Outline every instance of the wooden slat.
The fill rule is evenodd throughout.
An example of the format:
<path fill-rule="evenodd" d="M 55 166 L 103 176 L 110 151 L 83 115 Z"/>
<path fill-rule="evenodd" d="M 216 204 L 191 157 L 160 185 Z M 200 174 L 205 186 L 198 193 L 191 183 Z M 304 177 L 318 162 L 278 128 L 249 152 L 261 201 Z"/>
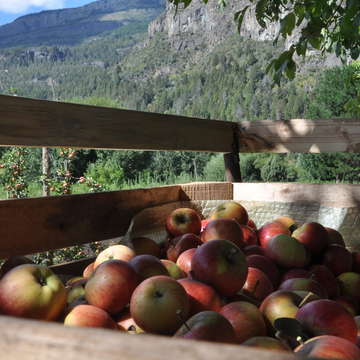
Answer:
<path fill-rule="evenodd" d="M 244 346 L 176 339 L 168 337 L 148 335 L 130 335 L 112 330 L 108 330 L 84 328 L 75 328 L 65 327 L 60 324 L 25 320 L 1 316 L 0 321 L 1 334 L 0 339 L 0 348 L 5 360 L 97 360 L 101 359 L 112 360 L 165 360 L 169 358 L 185 360 L 197 360 L 201 359 L 212 360 L 231 360 L 235 359 L 240 360 L 292 360 L 296 358 L 292 353 L 258 350 Z"/>
<path fill-rule="evenodd" d="M 242 122 L 240 125 L 242 129 L 240 136 L 240 152 L 257 152 L 268 151 L 280 153 L 296 152 L 301 153 L 342 152 L 360 152 L 360 119 L 340 119 L 318 120 L 293 119 L 286 121 L 272 121 L 268 120 L 249 122 Z M 266 139 L 268 146 L 264 145 L 264 141 L 259 141 L 259 139 Z M 251 137 L 253 133 L 253 140 Z"/>
<path fill-rule="evenodd" d="M 134 111 L 56 102 L 5 96 L 0 96 L 0 145 L 12 145 L 57 147 L 61 146 L 83 148 L 132 149 L 155 150 L 177 150 L 200 151 L 229 152 L 231 148 L 233 136 L 232 124 L 228 122 L 207 120 L 180 116 L 166 115 Z"/>

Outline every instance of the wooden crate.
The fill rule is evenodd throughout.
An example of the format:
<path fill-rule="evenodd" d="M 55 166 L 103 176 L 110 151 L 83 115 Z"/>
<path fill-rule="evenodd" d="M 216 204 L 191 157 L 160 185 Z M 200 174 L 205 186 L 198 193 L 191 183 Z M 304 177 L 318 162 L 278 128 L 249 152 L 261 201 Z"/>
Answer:
<path fill-rule="evenodd" d="M 0 144 L 7 146 L 65 146 L 83 148 L 178 150 L 224 152 L 233 152 L 235 142 L 239 142 L 239 151 L 309 152 L 332 151 L 360 151 L 360 129 L 358 120 L 330 120 L 315 122 L 304 120 L 281 122 L 244 123 L 240 124 L 104 108 L 0 96 Z M 112 238 L 124 234 L 132 217 L 144 208 L 184 200 L 203 200 L 254 199 L 290 201 L 313 201 L 332 203 L 334 194 L 341 194 L 344 206 L 358 206 L 360 198 L 360 187 L 339 185 L 329 186 L 282 184 L 195 183 L 190 184 L 92 194 L 0 201 L 0 258 L 16 255 L 27 254 Z M 84 360 L 95 359 L 162 360 L 171 356 L 186 360 L 223 358 L 244 360 L 256 358 L 260 360 L 275 359 L 294 359 L 293 354 L 283 354 L 230 345 L 193 342 L 150 335 L 135 336 L 109 330 L 65 328 L 62 324 L 36 321 L 0 316 L 0 348 L 4 357 L 9 360 Z M 76 262 L 57 266 L 56 271 L 73 273 L 83 266 L 85 262 Z"/>

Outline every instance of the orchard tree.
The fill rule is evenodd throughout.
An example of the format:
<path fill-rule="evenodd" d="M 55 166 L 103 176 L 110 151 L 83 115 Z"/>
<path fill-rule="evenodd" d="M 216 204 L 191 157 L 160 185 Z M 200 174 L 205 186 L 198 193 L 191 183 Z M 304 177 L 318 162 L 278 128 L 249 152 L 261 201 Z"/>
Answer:
<path fill-rule="evenodd" d="M 284 72 L 289 79 L 294 79 L 296 71 L 296 55 L 305 57 L 308 50 L 313 49 L 319 50 L 323 53 L 334 53 L 344 61 L 349 57 L 355 60 L 360 56 L 360 0 L 354 0 L 249 0 L 245 6 L 243 0 L 233 0 L 239 2 L 239 9 L 234 14 L 234 19 L 240 32 L 246 14 L 253 7 L 258 25 L 265 29 L 274 23 L 279 24 L 279 31 L 276 37 L 275 42 L 280 38 L 286 38 L 298 30 L 299 34 L 291 46 L 270 62 L 268 70 L 272 75 L 275 83 L 279 83 Z M 188 7 L 194 0 L 167 0 L 177 7 Z M 201 0 L 205 5 L 210 1 L 217 1 L 221 6 L 225 6 L 229 0 Z"/>

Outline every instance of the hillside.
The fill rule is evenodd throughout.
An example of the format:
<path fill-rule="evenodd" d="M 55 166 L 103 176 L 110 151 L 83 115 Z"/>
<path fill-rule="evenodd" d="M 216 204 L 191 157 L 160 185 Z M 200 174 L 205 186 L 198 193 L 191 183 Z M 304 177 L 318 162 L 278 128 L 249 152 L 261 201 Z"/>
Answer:
<path fill-rule="evenodd" d="M 120 27 L 126 25 L 140 21 L 149 21 L 155 18 L 163 9 L 164 0 L 98 0 L 82 7 L 66 9 L 45 11 L 20 17 L 11 23 L 6 25 L 0 26 L 0 48 L 27 46 L 52 45 L 69 45 L 78 43 L 82 40 Z"/>

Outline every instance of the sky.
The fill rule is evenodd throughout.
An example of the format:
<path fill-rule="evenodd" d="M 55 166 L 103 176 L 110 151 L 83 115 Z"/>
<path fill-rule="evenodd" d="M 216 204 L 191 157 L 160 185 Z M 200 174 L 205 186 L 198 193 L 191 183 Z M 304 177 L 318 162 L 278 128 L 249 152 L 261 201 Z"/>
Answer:
<path fill-rule="evenodd" d="M 81 6 L 90 3 L 96 0 L 0 0 L 0 25 L 8 23 L 14 20 L 19 17 L 27 14 L 39 12 L 45 10 L 57 9 L 75 7 Z"/>

